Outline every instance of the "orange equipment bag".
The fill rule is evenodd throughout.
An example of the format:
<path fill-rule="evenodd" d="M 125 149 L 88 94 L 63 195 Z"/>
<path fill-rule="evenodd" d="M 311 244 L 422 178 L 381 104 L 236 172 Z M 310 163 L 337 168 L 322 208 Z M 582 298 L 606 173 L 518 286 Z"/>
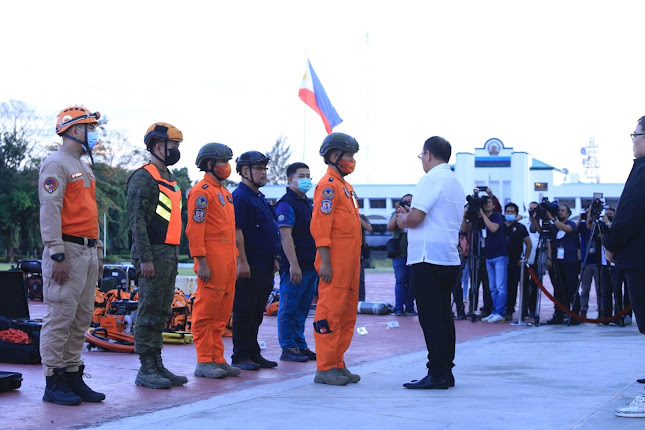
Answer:
<path fill-rule="evenodd" d="M 166 325 L 166 330 L 177 331 L 186 331 L 187 323 L 188 301 L 184 292 L 180 289 L 176 287 L 172 304 L 172 314 Z"/>

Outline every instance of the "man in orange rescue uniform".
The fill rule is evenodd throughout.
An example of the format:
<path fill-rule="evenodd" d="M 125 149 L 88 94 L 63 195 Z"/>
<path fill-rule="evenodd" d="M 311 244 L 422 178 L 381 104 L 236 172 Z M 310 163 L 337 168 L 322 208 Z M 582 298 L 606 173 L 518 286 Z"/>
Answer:
<path fill-rule="evenodd" d="M 352 373 L 347 369 L 344 360 L 344 354 L 350 345 L 356 320 L 360 269 L 360 257 L 362 237 L 358 205 L 356 195 L 351 185 L 343 178 L 354 171 L 355 165 L 354 155 L 359 149 L 358 142 L 351 136 L 341 133 L 332 133 L 325 138 L 319 151 L 328 167 L 327 172 L 318 183 L 315 190 L 313 214 L 310 229 L 318 251 L 315 263 L 320 279 L 318 290 L 319 297 L 314 320 L 314 334 L 317 358 L 317 371 L 313 382 L 334 385 L 345 385 L 350 382 L 355 383 L 360 380 L 360 376 Z"/>
<path fill-rule="evenodd" d="M 232 312 L 237 270 L 237 250 L 235 242 L 235 216 L 232 196 L 222 182 L 231 175 L 231 166 L 228 161 L 233 157 L 232 149 L 220 143 L 208 143 L 201 148 L 196 159 L 196 166 L 205 173 L 204 178 L 191 188 L 188 197 L 188 222 L 186 232 L 189 242 L 190 252 L 194 259 L 194 269 L 198 276 L 197 287 L 193 309 L 192 328 L 197 354 L 197 363 L 194 373 L 195 377 L 220 378 L 227 376 L 238 376 L 241 372 L 240 368 L 231 367 L 224 358 L 224 346 L 222 340 L 222 333 Z"/>
<path fill-rule="evenodd" d="M 74 106 L 60 112 L 57 118 L 56 131 L 62 138 L 62 145 L 44 161 L 41 167 L 38 190 L 40 202 L 40 228 L 44 247 L 42 260 L 43 278 L 43 294 L 46 310 L 40 335 L 40 349 L 46 380 L 46 386 L 43 400 L 61 405 L 74 405 L 84 402 L 99 402 L 105 399 L 105 395 L 92 390 L 83 382 L 84 364 L 81 355 L 87 329 L 91 323 L 96 282 L 102 271 L 103 245 L 98 239 L 99 232 L 95 188 L 95 177 L 90 167 L 80 159 L 83 154 L 90 154 L 97 142 L 97 135 L 93 128 L 98 125 L 99 113 L 92 113 L 84 107 Z"/>

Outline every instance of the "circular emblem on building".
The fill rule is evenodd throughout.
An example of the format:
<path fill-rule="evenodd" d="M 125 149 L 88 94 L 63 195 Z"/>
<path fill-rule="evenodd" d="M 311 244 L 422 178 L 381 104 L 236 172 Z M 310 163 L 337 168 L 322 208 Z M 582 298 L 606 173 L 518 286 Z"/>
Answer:
<path fill-rule="evenodd" d="M 497 138 L 492 138 L 487 140 L 484 146 L 484 147 L 491 156 L 495 156 L 499 155 L 499 154 L 504 147 L 504 146 L 501 140 Z"/>

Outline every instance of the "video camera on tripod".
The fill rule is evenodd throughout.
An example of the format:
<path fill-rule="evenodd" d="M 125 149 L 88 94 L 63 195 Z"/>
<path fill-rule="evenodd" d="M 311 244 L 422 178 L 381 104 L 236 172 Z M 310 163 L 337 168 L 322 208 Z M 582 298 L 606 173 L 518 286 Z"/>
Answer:
<path fill-rule="evenodd" d="M 479 195 L 480 192 L 484 192 L 488 188 L 484 186 L 478 186 L 473 190 L 473 194 L 466 196 L 467 203 L 467 211 L 466 216 L 469 221 L 474 224 L 478 220 L 480 220 L 479 215 L 484 206 L 487 202 L 490 197 L 486 195 L 482 196 Z"/>
<path fill-rule="evenodd" d="M 590 211 L 590 215 L 592 219 L 596 221 L 600 219 L 601 213 L 603 210 L 608 208 L 609 206 L 605 205 L 604 201 L 602 200 L 603 196 L 603 193 L 593 193 L 593 200 L 591 204 Z"/>
<path fill-rule="evenodd" d="M 548 200 L 548 197 L 544 197 L 539 205 L 534 210 L 530 210 L 529 213 L 530 216 L 537 219 L 540 223 L 540 225 L 543 234 L 545 234 L 550 237 L 550 236 L 554 231 L 554 227 L 553 223 L 549 218 L 547 214 L 550 214 L 553 218 L 557 219 L 559 208 L 559 204 L 557 200 L 552 202 Z"/>

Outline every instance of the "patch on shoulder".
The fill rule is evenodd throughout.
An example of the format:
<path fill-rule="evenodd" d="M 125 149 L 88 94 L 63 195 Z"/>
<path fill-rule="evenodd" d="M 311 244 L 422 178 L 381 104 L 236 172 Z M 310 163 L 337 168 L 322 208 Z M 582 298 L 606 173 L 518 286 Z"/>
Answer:
<path fill-rule="evenodd" d="M 194 213 L 193 218 L 196 222 L 200 223 L 204 221 L 205 217 L 205 210 L 201 209 L 196 209 Z"/>
<path fill-rule="evenodd" d="M 208 184 L 204 184 L 202 187 L 203 189 L 207 189 L 208 188 Z"/>
<path fill-rule="evenodd" d="M 222 194 L 218 194 L 219 201 L 222 206 L 226 205 L 225 204 L 225 200 L 223 195 Z"/>
<path fill-rule="evenodd" d="M 58 188 L 58 182 L 56 178 L 54 177 L 48 177 L 43 180 L 43 188 L 47 193 L 51 194 L 57 190 Z"/>
<path fill-rule="evenodd" d="M 334 192 L 332 188 L 328 187 L 328 188 L 323 189 L 322 194 L 323 199 L 331 200 L 334 196 Z"/>
<path fill-rule="evenodd" d="M 331 182 L 333 182 L 334 178 L 333 177 L 329 177 L 328 181 Z"/>
<path fill-rule="evenodd" d="M 226 197 L 229 203 L 233 204 L 233 201 L 232 196 L 228 195 Z"/>
<path fill-rule="evenodd" d="M 204 196 L 198 196 L 196 199 L 195 204 L 197 208 L 204 208 L 207 206 L 208 202 L 207 198 Z"/>
<path fill-rule="evenodd" d="M 279 220 L 277 221 L 283 221 L 285 220 L 285 216 L 284 214 L 280 214 L 277 219 Z"/>
<path fill-rule="evenodd" d="M 321 203 L 321 212 L 325 214 L 329 214 L 332 210 L 332 201 L 328 200 L 322 200 Z"/>

